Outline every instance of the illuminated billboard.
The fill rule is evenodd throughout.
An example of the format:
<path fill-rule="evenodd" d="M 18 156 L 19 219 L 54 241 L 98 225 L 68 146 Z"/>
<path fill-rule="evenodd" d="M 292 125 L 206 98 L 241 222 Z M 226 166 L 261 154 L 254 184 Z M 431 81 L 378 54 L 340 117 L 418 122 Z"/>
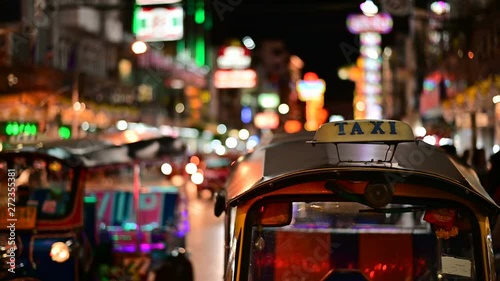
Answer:
<path fill-rule="evenodd" d="M 245 69 L 251 66 L 251 59 L 250 52 L 245 48 L 238 46 L 226 46 L 222 47 L 216 60 L 218 68 L 223 69 Z"/>
<path fill-rule="evenodd" d="M 215 88 L 252 88 L 256 86 L 257 82 L 257 73 L 253 70 L 247 69 L 245 70 L 219 70 L 215 71 L 214 76 L 214 84 Z"/>
<path fill-rule="evenodd" d="M 22 122 L 11 121 L 7 122 L 0 122 L 0 135 L 14 136 L 21 135 L 36 135 L 38 131 L 38 123 L 32 122 Z"/>
<path fill-rule="evenodd" d="M 350 32 L 354 34 L 357 34 L 369 32 L 373 32 L 385 34 L 390 32 L 393 26 L 393 22 L 392 18 L 389 14 L 381 13 L 371 17 L 361 14 L 349 15 L 347 19 L 347 26 Z"/>
<path fill-rule="evenodd" d="M 275 129 L 279 126 L 280 122 L 279 117 L 277 113 L 272 111 L 264 111 L 266 112 L 261 112 L 257 113 L 254 119 L 254 124 L 257 128 L 262 129 Z"/>
<path fill-rule="evenodd" d="M 354 34 L 360 34 L 360 40 L 361 44 L 360 49 L 359 67 L 363 76 L 362 79 L 357 79 L 356 93 L 354 99 L 354 119 L 379 119 L 383 118 L 382 97 L 382 87 L 381 76 L 382 60 L 381 56 L 382 52 L 381 47 L 382 38 L 380 34 L 385 34 L 391 32 L 393 25 L 393 21 L 391 15 L 384 13 L 368 16 L 363 14 L 349 15 L 346 23 L 349 31 Z"/>
<path fill-rule="evenodd" d="M 177 6 L 175 7 L 137 7 L 134 13 L 133 24 L 133 32 L 137 40 L 148 42 L 169 41 L 182 40 L 184 33 L 183 23 L 184 13 L 183 7 Z"/>
<path fill-rule="evenodd" d="M 315 73 L 309 72 L 304 75 L 304 80 L 297 80 L 296 84 L 296 88 L 298 93 L 298 96 L 300 100 L 305 102 L 310 101 L 323 100 L 323 96 L 326 89 L 326 85 L 324 80 L 319 78 Z"/>

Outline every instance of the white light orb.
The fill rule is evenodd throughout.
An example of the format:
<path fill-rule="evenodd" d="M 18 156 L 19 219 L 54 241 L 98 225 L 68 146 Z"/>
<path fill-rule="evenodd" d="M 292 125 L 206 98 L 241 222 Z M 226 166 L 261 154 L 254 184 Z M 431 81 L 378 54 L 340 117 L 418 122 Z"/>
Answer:
<path fill-rule="evenodd" d="M 123 131 L 127 129 L 128 127 L 128 122 L 124 120 L 119 120 L 116 124 L 116 128 L 121 131 Z"/>
<path fill-rule="evenodd" d="M 280 114 L 284 114 L 283 115 L 288 113 L 290 108 L 289 107 L 287 104 L 280 104 L 278 107 L 278 111 Z"/>
<path fill-rule="evenodd" d="M 131 47 L 133 52 L 136 54 L 142 54 L 146 52 L 148 48 L 146 43 L 142 41 L 137 41 L 133 43 Z"/>
<path fill-rule="evenodd" d="M 431 145 L 436 145 L 436 138 L 434 136 L 428 135 L 424 137 L 423 140 L 425 142 Z"/>
<path fill-rule="evenodd" d="M 220 146 L 216 148 L 215 151 L 217 155 L 221 156 L 225 154 L 226 152 L 226 148 L 224 146 Z"/>
<path fill-rule="evenodd" d="M 225 134 L 227 131 L 227 126 L 223 124 L 219 124 L 216 129 L 217 131 L 217 133 L 221 134 Z"/>
<path fill-rule="evenodd" d="M 187 165 L 186 163 L 185 169 L 186 173 L 190 174 L 194 174 L 197 170 L 198 169 L 196 165 L 193 163 L 188 163 Z"/>
<path fill-rule="evenodd" d="M 246 129 L 241 129 L 238 134 L 238 137 L 242 140 L 247 140 L 249 138 L 250 134 L 248 130 Z"/>
<path fill-rule="evenodd" d="M 415 129 L 415 133 L 416 137 L 424 137 L 426 134 L 427 133 L 425 128 L 423 127 L 418 127 Z"/>
<path fill-rule="evenodd" d="M 203 174 L 199 172 L 196 172 L 191 175 L 191 180 L 193 183 L 198 185 L 203 183 L 204 179 L 204 178 Z"/>
<path fill-rule="evenodd" d="M 169 175 L 171 174 L 173 170 L 172 166 L 168 163 L 163 163 L 165 164 L 162 164 L 161 168 L 161 172 L 165 175 Z"/>
<path fill-rule="evenodd" d="M 233 137 L 230 137 L 226 139 L 225 144 L 228 148 L 235 148 L 237 146 L 238 142 L 238 140 L 237 139 Z"/>

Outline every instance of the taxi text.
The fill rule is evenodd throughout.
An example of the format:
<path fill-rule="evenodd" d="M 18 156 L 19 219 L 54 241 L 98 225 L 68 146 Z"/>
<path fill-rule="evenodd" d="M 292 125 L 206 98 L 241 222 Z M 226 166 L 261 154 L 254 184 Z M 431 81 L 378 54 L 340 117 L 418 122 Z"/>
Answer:
<path fill-rule="evenodd" d="M 365 126 L 361 126 L 361 124 L 357 122 L 353 122 L 350 129 L 347 122 L 336 122 L 335 125 L 339 127 L 338 135 L 346 135 L 346 131 L 350 130 L 349 135 L 364 135 L 366 130 L 369 130 L 368 134 L 374 135 L 377 134 L 386 134 L 397 135 L 396 126 L 396 121 L 390 121 L 386 122 L 382 121 L 370 121 L 371 127 Z M 366 122 L 362 124 L 367 124 Z"/>

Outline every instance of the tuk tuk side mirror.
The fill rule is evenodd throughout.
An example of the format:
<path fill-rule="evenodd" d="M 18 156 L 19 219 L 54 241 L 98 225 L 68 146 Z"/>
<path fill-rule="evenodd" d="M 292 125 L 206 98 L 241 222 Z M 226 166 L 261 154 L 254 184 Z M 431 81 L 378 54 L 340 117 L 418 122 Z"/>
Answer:
<path fill-rule="evenodd" d="M 261 207 L 260 212 L 261 218 L 260 216 L 259 224 L 263 226 L 272 226 L 274 227 L 290 225 L 292 218 L 292 202 L 287 202 L 283 203 L 269 203 L 265 204 Z"/>
<path fill-rule="evenodd" d="M 226 192 L 222 191 L 217 194 L 214 209 L 214 214 L 217 218 L 218 217 L 225 211 L 225 204 L 226 198 L 225 193 Z"/>

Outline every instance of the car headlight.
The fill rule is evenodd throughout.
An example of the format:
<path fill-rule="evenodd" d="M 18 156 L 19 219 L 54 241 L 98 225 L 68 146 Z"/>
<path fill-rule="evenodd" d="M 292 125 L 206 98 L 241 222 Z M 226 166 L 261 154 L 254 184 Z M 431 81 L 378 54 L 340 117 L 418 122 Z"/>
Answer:
<path fill-rule="evenodd" d="M 60 263 L 64 262 L 69 259 L 70 255 L 70 250 L 68 246 L 65 243 L 61 242 L 56 242 L 52 244 L 52 245 L 50 253 L 52 260 Z"/>

